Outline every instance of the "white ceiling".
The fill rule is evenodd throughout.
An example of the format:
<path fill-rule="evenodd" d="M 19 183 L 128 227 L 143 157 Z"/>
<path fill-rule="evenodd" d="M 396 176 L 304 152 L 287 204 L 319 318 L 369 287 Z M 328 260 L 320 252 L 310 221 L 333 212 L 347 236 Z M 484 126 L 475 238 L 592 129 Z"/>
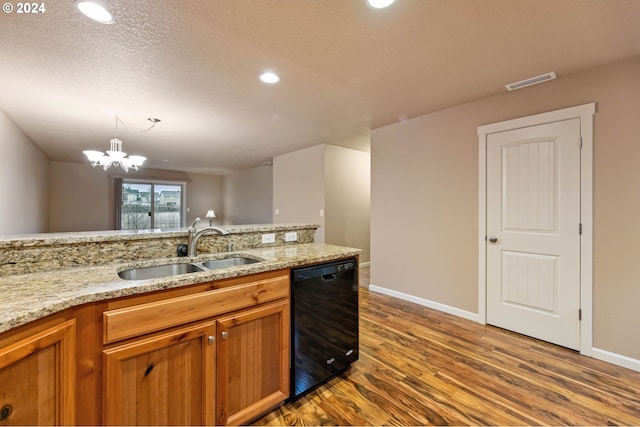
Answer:
<path fill-rule="evenodd" d="M 37 15 L 1 14 L 0 19 L 0 108 L 54 161 L 85 162 L 82 149 L 106 150 L 113 133 L 116 113 L 132 128 L 148 127 L 147 116 L 163 120 L 149 133 L 120 132 L 126 152 L 147 156 L 147 167 L 203 173 L 223 173 L 257 166 L 277 155 L 318 144 L 330 143 L 368 150 L 369 130 L 451 106 L 502 93 L 506 84 L 555 70 L 559 78 L 588 68 L 640 54 L 640 0 L 399 0 L 387 10 L 370 10 L 362 0 L 108 0 L 116 21 L 111 25 L 97 24 L 79 13 L 72 0 L 47 0 L 45 13 Z M 269 68 L 282 76 L 279 85 L 265 85 L 257 76 Z"/>

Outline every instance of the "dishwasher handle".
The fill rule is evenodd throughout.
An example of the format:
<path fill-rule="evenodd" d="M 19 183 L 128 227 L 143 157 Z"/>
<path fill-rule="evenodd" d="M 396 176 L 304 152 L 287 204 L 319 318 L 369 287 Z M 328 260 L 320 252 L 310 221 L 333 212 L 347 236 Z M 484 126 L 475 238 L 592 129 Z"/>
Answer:
<path fill-rule="evenodd" d="M 296 281 L 319 278 L 325 281 L 334 280 L 341 273 L 357 269 L 357 260 L 353 258 L 346 260 L 296 269 L 292 269 L 293 276 L 293 280 Z"/>

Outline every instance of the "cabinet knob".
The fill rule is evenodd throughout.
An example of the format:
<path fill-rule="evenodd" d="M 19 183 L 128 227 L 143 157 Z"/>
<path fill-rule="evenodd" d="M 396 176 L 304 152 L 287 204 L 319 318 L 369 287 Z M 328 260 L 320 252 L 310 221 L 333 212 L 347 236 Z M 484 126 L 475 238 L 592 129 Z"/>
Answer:
<path fill-rule="evenodd" d="M 10 405 L 4 405 L 0 410 L 0 421 L 3 421 L 7 419 L 11 415 L 12 411 L 12 406 Z"/>
<path fill-rule="evenodd" d="M 226 340 L 228 337 L 228 332 L 221 332 L 221 336 L 223 340 Z"/>
<path fill-rule="evenodd" d="M 208 342 L 209 344 L 213 344 L 215 341 L 215 337 L 213 336 L 208 336 Z"/>

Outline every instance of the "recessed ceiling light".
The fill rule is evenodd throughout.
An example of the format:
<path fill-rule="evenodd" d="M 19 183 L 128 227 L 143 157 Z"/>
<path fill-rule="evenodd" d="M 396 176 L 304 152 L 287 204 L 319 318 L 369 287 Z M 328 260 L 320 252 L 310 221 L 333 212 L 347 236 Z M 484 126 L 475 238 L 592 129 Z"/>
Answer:
<path fill-rule="evenodd" d="M 394 0 L 366 0 L 367 4 L 372 8 L 376 9 L 380 9 L 388 7 L 396 1 Z"/>
<path fill-rule="evenodd" d="M 272 84 L 276 83 L 280 80 L 279 76 L 272 72 L 266 72 L 262 74 L 259 77 L 262 82 Z"/>
<path fill-rule="evenodd" d="M 114 22 L 112 15 L 107 8 L 102 2 L 95 0 L 77 0 L 76 3 L 77 8 L 86 16 L 95 21 L 106 24 L 110 24 Z"/>

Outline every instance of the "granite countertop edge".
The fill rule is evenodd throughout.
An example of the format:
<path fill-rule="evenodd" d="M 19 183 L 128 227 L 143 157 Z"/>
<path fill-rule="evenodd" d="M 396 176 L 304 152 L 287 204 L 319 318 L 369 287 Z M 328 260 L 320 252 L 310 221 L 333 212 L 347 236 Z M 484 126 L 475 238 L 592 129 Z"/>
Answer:
<path fill-rule="evenodd" d="M 202 254 L 193 258 L 179 258 L 161 259 L 88 267 L 77 267 L 64 270 L 5 276 L 0 278 L 0 291 L 3 297 L 0 303 L 0 333 L 28 323 L 75 306 L 116 298 L 175 288 L 213 281 L 312 264 L 355 256 L 363 253 L 360 249 L 317 243 L 244 250 L 235 252 L 211 254 Z M 245 265 L 155 279 L 139 280 L 125 280 L 118 277 L 118 272 L 132 268 L 171 263 L 201 262 L 206 260 L 232 257 L 241 256 L 262 261 Z"/>
<path fill-rule="evenodd" d="M 115 241 L 156 239 L 176 237 L 186 237 L 188 233 L 188 228 L 174 229 L 134 230 L 116 230 L 81 232 L 73 232 L 33 234 L 0 235 L 0 249 L 19 248 L 26 248 L 57 245 L 69 245 Z M 220 226 L 232 234 L 240 234 L 266 232 L 291 231 L 309 229 L 319 229 L 320 225 L 312 224 L 282 223 L 284 224 L 256 224 Z"/>

